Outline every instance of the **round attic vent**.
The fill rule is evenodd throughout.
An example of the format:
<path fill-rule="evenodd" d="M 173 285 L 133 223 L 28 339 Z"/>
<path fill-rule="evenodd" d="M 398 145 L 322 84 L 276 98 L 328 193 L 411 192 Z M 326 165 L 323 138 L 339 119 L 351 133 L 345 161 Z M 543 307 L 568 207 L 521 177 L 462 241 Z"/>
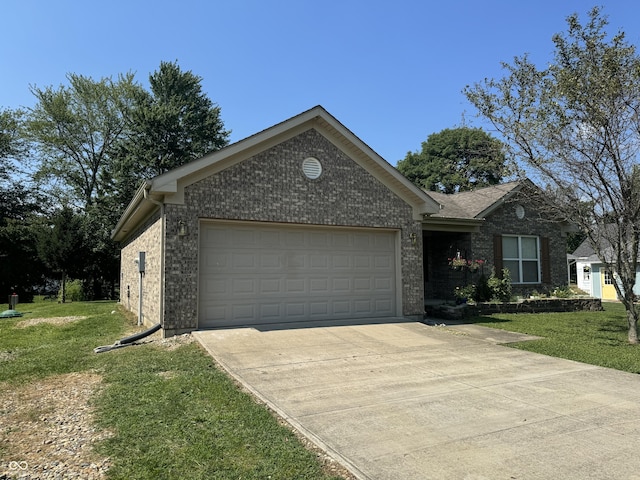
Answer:
<path fill-rule="evenodd" d="M 318 159 L 311 157 L 307 157 L 309 158 L 304 159 L 302 163 L 302 168 L 303 172 L 306 176 L 308 178 L 313 180 L 319 178 L 322 173 L 322 166 Z"/>

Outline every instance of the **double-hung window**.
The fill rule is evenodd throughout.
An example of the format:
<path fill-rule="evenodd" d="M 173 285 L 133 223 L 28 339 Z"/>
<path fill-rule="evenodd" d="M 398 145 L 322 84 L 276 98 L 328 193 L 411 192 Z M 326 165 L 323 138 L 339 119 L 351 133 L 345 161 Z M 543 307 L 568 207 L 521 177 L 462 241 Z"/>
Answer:
<path fill-rule="evenodd" d="M 502 247 L 503 267 L 509 270 L 512 283 L 540 283 L 541 268 L 540 255 L 540 242 L 538 237 L 534 236 L 518 236 L 502 235 Z"/>

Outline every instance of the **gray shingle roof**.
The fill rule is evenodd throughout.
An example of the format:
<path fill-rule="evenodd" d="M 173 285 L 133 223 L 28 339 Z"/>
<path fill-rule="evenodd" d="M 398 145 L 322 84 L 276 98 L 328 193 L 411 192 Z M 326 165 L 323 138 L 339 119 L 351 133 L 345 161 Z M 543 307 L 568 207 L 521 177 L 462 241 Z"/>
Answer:
<path fill-rule="evenodd" d="M 435 217 L 468 219 L 476 219 L 483 218 L 484 214 L 489 211 L 499 202 L 508 197 L 522 186 L 523 181 L 516 181 L 478 189 L 473 191 L 461 192 L 453 194 L 445 194 L 438 192 L 427 191 L 426 193 L 442 206 L 440 211 L 432 216 Z"/>

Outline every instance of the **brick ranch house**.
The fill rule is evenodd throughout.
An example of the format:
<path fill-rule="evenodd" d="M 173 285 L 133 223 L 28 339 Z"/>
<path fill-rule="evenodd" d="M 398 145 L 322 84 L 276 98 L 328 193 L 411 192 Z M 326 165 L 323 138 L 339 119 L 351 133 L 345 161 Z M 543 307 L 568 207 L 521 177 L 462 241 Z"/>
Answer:
<path fill-rule="evenodd" d="M 414 185 L 319 105 L 270 128 L 143 183 L 111 234 L 121 245 L 121 303 L 148 324 L 160 323 L 166 336 L 207 328 L 300 322 L 392 318 L 423 319 L 426 298 L 450 298 L 456 286 L 473 280 L 471 272 L 452 270 L 448 260 L 454 256 L 484 260 L 488 275 L 491 267 L 505 265 L 521 273 L 513 280 L 516 290 L 551 288 L 566 282 L 564 226 L 542 218 L 527 191 L 535 188 L 528 180 L 455 195 L 428 194 Z"/>

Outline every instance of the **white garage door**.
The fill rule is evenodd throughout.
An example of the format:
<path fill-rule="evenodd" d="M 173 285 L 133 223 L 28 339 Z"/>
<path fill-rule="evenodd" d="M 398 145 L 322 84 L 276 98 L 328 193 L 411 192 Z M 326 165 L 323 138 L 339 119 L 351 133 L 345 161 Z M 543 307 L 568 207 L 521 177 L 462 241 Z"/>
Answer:
<path fill-rule="evenodd" d="M 298 227 L 245 223 L 217 223 L 202 223 L 201 230 L 199 285 L 199 328 L 321 320 L 396 316 L 396 232 L 387 230 L 345 229 L 322 227 Z"/>

